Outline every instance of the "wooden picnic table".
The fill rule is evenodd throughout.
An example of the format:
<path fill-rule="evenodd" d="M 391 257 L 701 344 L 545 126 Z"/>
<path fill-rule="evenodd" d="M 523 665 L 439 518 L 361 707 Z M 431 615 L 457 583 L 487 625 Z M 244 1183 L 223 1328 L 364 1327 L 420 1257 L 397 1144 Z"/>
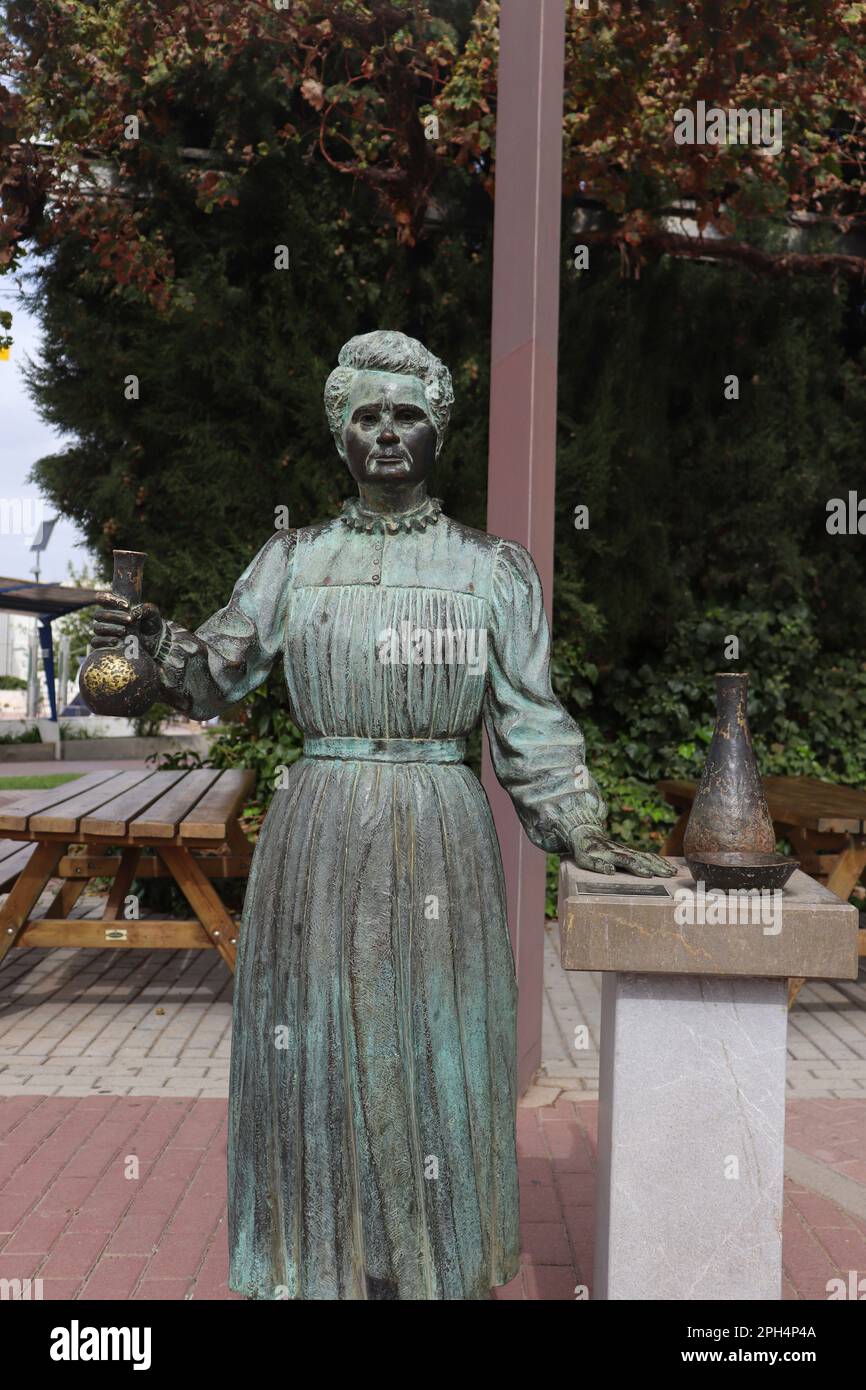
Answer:
<path fill-rule="evenodd" d="M 247 877 L 253 851 L 240 825 L 239 813 L 255 782 L 250 770 L 124 771 L 105 769 L 45 791 L 17 794 L 0 805 L 0 892 L 11 883 L 11 890 L 0 911 L 0 963 L 13 946 L 149 947 L 159 949 L 216 948 L 232 970 L 235 966 L 238 926 L 212 885 L 213 878 Z M 134 878 L 171 877 L 189 902 L 194 916 L 188 919 L 127 919 L 122 912 Z M 93 877 L 113 878 L 101 919 L 73 918 L 70 913 Z M 34 918 L 32 911 L 51 878 L 63 880 L 45 914 Z"/>
<path fill-rule="evenodd" d="M 777 837 L 788 839 L 804 871 L 821 881 L 846 902 L 866 867 L 866 792 L 805 777 L 764 777 L 762 781 Z M 681 855 L 687 821 L 698 784 L 690 781 L 666 780 L 656 784 L 663 795 L 681 814 L 669 835 L 664 850 L 664 854 Z"/>

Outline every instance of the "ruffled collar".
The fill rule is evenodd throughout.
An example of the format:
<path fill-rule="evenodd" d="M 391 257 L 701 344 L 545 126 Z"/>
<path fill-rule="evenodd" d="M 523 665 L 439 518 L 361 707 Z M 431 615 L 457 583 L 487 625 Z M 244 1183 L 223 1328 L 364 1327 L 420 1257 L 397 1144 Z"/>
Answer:
<path fill-rule="evenodd" d="M 363 507 L 358 499 L 352 498 L 344 502 L 340 519 L 347 527 L 360 532 L 395 534 L 399 532 L 424 531 L 428 525 L 436 524 L 442 511 L 441 500 L 427 496 L 420 505 L 402 512 L 392 513 L 383 513 L 371 511 Z"/>

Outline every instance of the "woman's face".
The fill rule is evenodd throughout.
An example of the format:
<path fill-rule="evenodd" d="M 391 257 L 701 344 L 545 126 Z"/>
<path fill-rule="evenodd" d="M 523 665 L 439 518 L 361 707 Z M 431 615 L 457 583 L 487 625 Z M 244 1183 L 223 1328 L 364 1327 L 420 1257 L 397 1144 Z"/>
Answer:
<path fill-rule="evenodd" d="M 350 390 L 342 436 L 347 465 L 357 483 L 419 483 L 426 480 L 435 460 L 437 437 L 427 404 L 422 383 L 418 378 L 376 371 L 366 371 L 355 374 Z"/>

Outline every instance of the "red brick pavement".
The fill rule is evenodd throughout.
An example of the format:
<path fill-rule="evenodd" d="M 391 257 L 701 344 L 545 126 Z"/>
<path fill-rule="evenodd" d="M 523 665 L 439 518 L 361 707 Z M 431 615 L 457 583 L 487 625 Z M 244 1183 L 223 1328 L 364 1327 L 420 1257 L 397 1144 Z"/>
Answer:
<path fill-rule="evenodd" d="M 0 1278 L 41 1278 L 45 1299 L 229 1299 L 225 1215 L 226 1102 L 220 1100 L 131 1097 L 36 1097 L 24 1095 L 0 1099 Z M 591 1287 L 596 1103 L 559 1101 L 554 1107 L 520 1110 L 518 1117 L 523 1255 L 521 1275 L 495 1295 L 501 1299 L 574 1299 L 577 1285 Z M 786 1299 L 824 1299 L 827 1279 L 856 1270 L 866 1275 L 866 1224 L 823 1197 L 788 1182 L 786 1188 L 783 1248 Z M 866 1099 L 789 1102 L 789 1143 L 852 1179 L 866 1182 L 862 1161 L 866 1128 Z"/>
<path fill-rule="evenodd" d="M 787 1139 L 789 1143 L 806 1154 L 826 1164 L 837 1172 L 866 1186 L 866 1126 L 863 1119 L 866 1114 L 866 1099 L 804 1099 L 788 1105 Z"/>

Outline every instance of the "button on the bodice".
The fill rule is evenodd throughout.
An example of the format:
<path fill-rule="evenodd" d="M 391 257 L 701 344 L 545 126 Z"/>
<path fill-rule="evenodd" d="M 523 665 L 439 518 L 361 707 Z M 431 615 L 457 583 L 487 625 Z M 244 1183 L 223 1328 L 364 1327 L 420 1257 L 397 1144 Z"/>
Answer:
<path fill-rule="evenodd" d="M 379 583 L 381 579 L 381 573 L 383 558 L 384 538 L 378 537 L 371 558 L 372 569 L 371 572 L 371 582 L 375 584 Z"/>

